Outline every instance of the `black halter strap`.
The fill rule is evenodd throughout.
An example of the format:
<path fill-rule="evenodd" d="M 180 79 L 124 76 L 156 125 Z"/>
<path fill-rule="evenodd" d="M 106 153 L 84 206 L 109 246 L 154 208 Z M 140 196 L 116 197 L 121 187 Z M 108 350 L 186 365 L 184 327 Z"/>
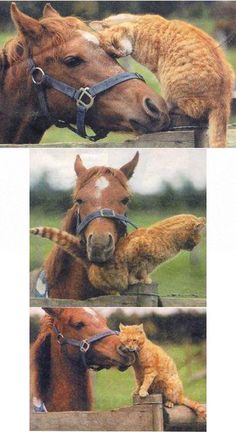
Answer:
<path fill-rule="evenodd" d="M 77 213 L 77 217 L 76 234 L 77 236 L 81 234 L 91 221 L 98 218 L 106 218 L 113 219 L 117 221 L 121 224 L 123 231 L 126 232 L 127 228 L 127 224 L 128 224 L 132 225 L 135 229 L 139 228 L 125 215 L 119 214 L 110 209 L 103 209 L 92 212 L 88 215 L 81 221 L 79 212 Z"/>
<path fill-rule="evenodd" d="M 82 340 L 76 340 L 78 339 L 64 337 L 64 335 L 59 331 L 55 325 L 53 325 L 52 329 L 56 335 L 58 343 L 62 347 L 66 345 L 71 345 L 79 348 L 81 355 L 83 365 L 85 368 L 89 368 L 86 361 L 86 352 L 90 349 L 90 345 L 106 337 L 113 335 L 118 335 L 119 333 L 118 331 L 108 330 L 97 334 L 87 339 Z"/>
<path fill-rule="evenodd" d="M 136 73 L 124 72 L 110 78 L 104 80 L 90 87 L 81 87 L 79 90 L 70 86 L 63 82 L 51 77 L 44 72 L 42 68 L 36 66 L 32 58 L 28 58 L 28 63 L 29 69 L 32 79 L 32 81 L 37 93 L 41 111 L 43 116 L 47 118 L 54 125 L 61 128 L 67 127 L 75 133 L 92 141 L 96 141 L 104 137 L 108 134 L 105 130 L 101 130 L 93 136 L 86 135 L 85 120 L 87 111 L 93 106 L 95 97 L 100 94 L 123 82 L 133 79 L 145 80 L 141 75 Z M 48 106 L 45 88 L 52 88 L 62 93 L 75 100 L 77 108 L 76 128 L 66 121 L 58 119 L 54 119 L 50 113 Z"/>

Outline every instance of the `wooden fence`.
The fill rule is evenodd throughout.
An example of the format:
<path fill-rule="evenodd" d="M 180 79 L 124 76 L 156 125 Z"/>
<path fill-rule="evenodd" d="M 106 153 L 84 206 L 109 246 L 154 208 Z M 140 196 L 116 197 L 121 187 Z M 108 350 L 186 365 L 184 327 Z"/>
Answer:
<path fill-rule="evenodd" d="M 176 406 L 170 409 L 163 406 L 162 396 L 158 394 L 149 396 L 144 399 L 135 395 L 133 402 L 133 406 L 109 411 L 101 411 L 61 412 L 35 413 L 31 415 L 31 421 L 30 430 L 33 431 L 134 431 L 206 431 L 206 422 L 196 416 L 192 410 L 183 406 Z"/>
<path fill-rule="evenodd" d="M 153 283 L 148 285 L 142 284 L 131 285 L 122 295 L 107 295 L 94 298 L 90 298 L 82 301 L 69 299 L 45 298 L 35 298 L 35 286 L 39 271 L 33 271 L 30 278 L 31 294 L 30 303 L 32 307 L 60 307 L 99 306 L 115 306 L 126 307 L 130 306 L 153 307 L 202 307 L 206 306 L 206 300 L 203 298 L 194 297 L 192 298 L 172 296 L 173 297 L 160 297 L 158 290 L 158 284 Z"/>

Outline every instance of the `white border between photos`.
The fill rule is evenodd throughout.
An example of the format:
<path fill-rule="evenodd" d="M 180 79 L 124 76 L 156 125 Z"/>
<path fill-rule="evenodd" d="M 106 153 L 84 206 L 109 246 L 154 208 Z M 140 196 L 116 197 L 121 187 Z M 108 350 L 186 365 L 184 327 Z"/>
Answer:
<path fill-rule="evenodd" d="M 28 323 L 29 309 L 28 293 L 29 281 L 29 240 L 28 236 L 29 218 L 29 149 L 0 149 L 0 227 L 1 269 L 1 310 L 0 317 L 1 339 L 1 350 L 0 363 L 2 404 L 1 417 L 1 430 L 29 431 L 29 355 Z M 208 432 L 232 431 L 234 411 L 235 397 L 234 381 L 235 377 L 235 327 L 236 255 L 236 149 L 217 150 L 207 149 L 207 186 L 208 206 L 207 210 L 208 220 L 207 234 L 208 240 L 208 410 Z"/>

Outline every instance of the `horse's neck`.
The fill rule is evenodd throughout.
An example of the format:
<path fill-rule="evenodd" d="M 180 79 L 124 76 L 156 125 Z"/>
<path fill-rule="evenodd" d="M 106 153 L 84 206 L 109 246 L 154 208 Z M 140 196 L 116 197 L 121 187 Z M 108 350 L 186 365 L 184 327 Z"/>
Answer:
<path fill-rule="evenodd" d="M 9 67 L 5 74 L 4 81 L 2 84 L 0 92 L 0 144 L 21 144 L 38 143 L 49 125 L 47 121 L 36 116 L 38 103 L 36 94 L 32 90 L 31 85 L 27 76 L 25 63 L 20 63 L 14 66 Z"/>
<path fill-rule="evenodd" d="M 79 260 L 72 257 L 58 246 L 54 246 L 54 247 L 44 262 L 44 266 L 49 286 L 49 296 L 52 298 L 75 299 L 84 300 L 88 298 L 95 297 L 104 294 L 94 288 L 89 281 L 87 271 Z M 76 225 L 76 209 L 73 207 L 68 210 L 66 217 L 63 224 L 63 229 L 71 234 L 75 233 Z"/>
<path fill-rule="evenodd" d="M 48 411 L 70 411 L 91 410 L 92 406 L 92 394 L 91 381 L 88 370 L 80 369 L 77 362 L 73 362 L 68 359 L 66 352 L 62 352 L 60 347 L 57 341 L 53 340 L 51 350 L 50 387 L 46 399 L 42 402 L 44 402 Z"/>

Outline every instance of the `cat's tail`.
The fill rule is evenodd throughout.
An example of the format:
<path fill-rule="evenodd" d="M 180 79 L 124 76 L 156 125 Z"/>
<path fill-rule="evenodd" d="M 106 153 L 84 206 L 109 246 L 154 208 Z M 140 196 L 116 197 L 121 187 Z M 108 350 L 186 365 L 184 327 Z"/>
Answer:
<path fill-rule="evenodd" d="M 30 229 L 30 233 L 34 235 L 40 236 L 48 239 L 55 243 L 59 246 L 64 250 L 74 257 L 82 259 L 85 257 L 83 249 L 80 242 L 80 238 L 60 229 L 48 227 L 36 227 Z"/>
<path fill-rule="evenodd" d="M 180 404 L 184 405 L 187 407 L 191 408 L 196 414 L 198 416 L 204 419 L 206 419 L 206 409 L 203 405 L 196 401 L 191 400 L 183 396 L 181 400 Z"/>
<path fill-rule="evenodd" d="M 227 105 L 220 105 L 216 108 L 211 110 L 209 113 L 209 146 L 212 147 L 225 147 L 227 143 L 227 125 L 229 120 L 230 112 L 230 103 L 227 107 Z"/>

